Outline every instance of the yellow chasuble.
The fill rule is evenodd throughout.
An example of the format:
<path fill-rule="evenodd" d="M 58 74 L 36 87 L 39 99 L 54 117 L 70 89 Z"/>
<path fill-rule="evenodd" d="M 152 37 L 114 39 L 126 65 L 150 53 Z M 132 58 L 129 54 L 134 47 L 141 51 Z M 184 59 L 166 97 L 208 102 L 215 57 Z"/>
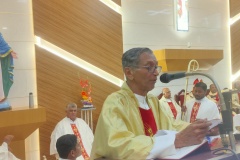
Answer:
<path fill-rule="evenodd" d="M 95 159 L 99 157 L 105 157 L 111 159 L 146 159 L 154 145 L 155 138 L 150 136 L 146 136 L 144 127 L 139 109 L 139 103 L 134 94 L 125 82 L 122 87 L 119 91 L 115 92 L 108 96 L 103 105 L 101 113 L 99 117 L 95 132 L 93 146 L 91 153 L 90 159 Z M 159 100 L 154 96 L 149 93 L 146 97 L 147 102 L 151 109 L 155 120 L 156 124 L 158 130 L 172 130 L 179 131 L 185 128 L 189 123 L 179 120 L 175 120 L 171 117 L 167 115 L 166 111 L 159 106 Z"/>

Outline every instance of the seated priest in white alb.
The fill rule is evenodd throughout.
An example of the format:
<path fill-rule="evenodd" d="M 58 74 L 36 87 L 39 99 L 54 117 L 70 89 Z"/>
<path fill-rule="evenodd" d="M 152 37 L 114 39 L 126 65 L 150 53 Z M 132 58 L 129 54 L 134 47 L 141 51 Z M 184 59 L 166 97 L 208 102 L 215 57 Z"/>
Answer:
<path fill-rule="evenodd" d="M 196 84 L 194 89 L 194 93 L 193 93 L 195 98 L 189 101 L 187 101 L 186 106 L 187 109 L 185 118 L 186 121 L 191 123 L 197 120 L 198 119 L 205 119 L 209 120 L 216 119 L 220 119 L 220 116 L 219 111 L 217 106 L 214 102 L 210 100 L 205 96 L 207 91 L 207 86 L 205 83 L 201 82 L 200 82 Z"/>
<path fill-rule="evenodd" d="M 80 118 L 77 118 L 77 105 L 74 103 L 69 103 L 66 107 L 66 117 L 61 120 L 56 126 L 51 135 L 50 151 L 50 155 L 55 155 L 57 159 L 58 157 L 58 156 L 56 148 L 56 143 L 57 139 L 63 135 L 70 134 L 74 134 L 77 136 L 78 140 L 80 143 L 82 155 L 76 159 L 79 160 L 85 160 L 90 159 L 90 155 L 92 147 L 92 145 L 94 137 L 92 131 L 85 121 Z"/>
<path fill-rule="evenodd" d="M 211 84 L 209 88 L 210 91 L 209 92 L 207 96 L 207 98 L 208 98 L 214 102 L 218 105 L 219 101 L 219 98 L 216 86 L 213 84 Z"/>
<path fill-rule="evenodd" d="M 162 98 L 158 101 L 160 102 L 160 106 L 164 108 L 170 117 L 175 118 L 173 119 L 180 120 L 181 118 L 181 108 L 171 96 L 171 90 L 170 92 L 169 88 L 163 88 L 162 92 L 163 94 Z"/>
<path fill-rule="evenodd" d="M 15 136 L 11 135 L 8 135 L 4 137 L 2 145 L 0 147 L 0 160 L 20 160 L 17 158 L 9 151 L 8 146 L 13 138 Z"/>
<path fill-rule="evenodd" d="M 208 98 L 217 104 L 219 110 L 220 112 L 220 100 L 217 89 L 215 85 L 216 84 L 211 84 L 209 88 L 209 93 L 207 94 L 207 98 Z"/>

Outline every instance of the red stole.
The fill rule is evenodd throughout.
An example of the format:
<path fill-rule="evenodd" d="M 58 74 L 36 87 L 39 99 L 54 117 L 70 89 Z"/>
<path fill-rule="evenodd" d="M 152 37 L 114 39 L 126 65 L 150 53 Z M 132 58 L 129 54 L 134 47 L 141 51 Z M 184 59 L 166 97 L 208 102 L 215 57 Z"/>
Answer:
<path fill-rule="evenodd" d="M 151 108 L 148 110 L 143 109 L 139 107 L 139 108 L 141 115 L 144 126 L 145 131 L 145 135 L 153 137 L 151 136 L 154 136 L 157 131 L 157 128 L 153 113 L 152 114 L 152 110 Z"/>
<path fill-rule="evenodd" d="M 174 119 L 176 119 L 177 113 L 177 111 L 175 107 L 172 102 L 168 102 L 168 104 L 174 116 Z"/>
<path fill-rule="evenodd" d="M 220 101 L 219 97 L 218 92 L 215 99 L 218 103 L 219 99 Z"/>
<path fill-rule="evenodd" d="M 191 113 L 190 122 L 190 123 L 194 122 L 196 119 L 197 114 L 199 110 L 201 103 L 197 102 L 194 103 Z"/>
<path fill-rule="evenodd" d="M 81 148 L 81 150 L 82 154 L 81 154 L 85 160 L 90 160 L 89 156 L 85 149 L 82 141 L 81 136 L 75 124 L 71 124 L 71 125 L 73 132 L 77 137 L 79 141 Z"/>

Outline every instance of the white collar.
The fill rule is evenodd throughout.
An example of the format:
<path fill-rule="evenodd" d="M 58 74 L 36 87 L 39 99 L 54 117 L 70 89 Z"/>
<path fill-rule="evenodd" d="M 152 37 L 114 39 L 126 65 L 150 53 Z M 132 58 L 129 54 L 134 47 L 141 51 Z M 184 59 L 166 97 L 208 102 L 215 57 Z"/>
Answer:
<path fill-rule="evenodd" d="M 135 94 L 136 99 L 137 97 L 138 102 L 142 104 L 146 104 L 147 103 L 146 100 L 146 96 L 142 96 L 137 94 Z"/>
<path fill-rule="evenodd" d="M 146 96 L 142 96 L 134 93 L 135 96 L 138 101 L 140 106 L 139 107 L 143 109 L 148 110 L 149 108 L 149 107 L 146 100 Z"/>

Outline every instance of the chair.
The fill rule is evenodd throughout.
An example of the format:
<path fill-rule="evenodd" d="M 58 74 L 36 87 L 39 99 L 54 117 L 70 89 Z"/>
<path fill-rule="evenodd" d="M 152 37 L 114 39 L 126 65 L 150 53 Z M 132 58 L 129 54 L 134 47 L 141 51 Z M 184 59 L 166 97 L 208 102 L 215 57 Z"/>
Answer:
<path fill-rule="evenodd" d="M 174 98 L 176 102 L 177 102 L 180 107 L 182 107 L 184 103 L 184 98 L 185 90 L 183 89 L 177 94 L 175 94 Z"/>
<path fill-rule="evenodd" d="M 164 93 L 161 93 L 156 97 L 160 100 L 162 98 L 163 94 Z"/>
<path fill-rule="evenodd" d="M 211 89 L 207 89 L 206 96 L 209 94 L 210 90 Z"/>

